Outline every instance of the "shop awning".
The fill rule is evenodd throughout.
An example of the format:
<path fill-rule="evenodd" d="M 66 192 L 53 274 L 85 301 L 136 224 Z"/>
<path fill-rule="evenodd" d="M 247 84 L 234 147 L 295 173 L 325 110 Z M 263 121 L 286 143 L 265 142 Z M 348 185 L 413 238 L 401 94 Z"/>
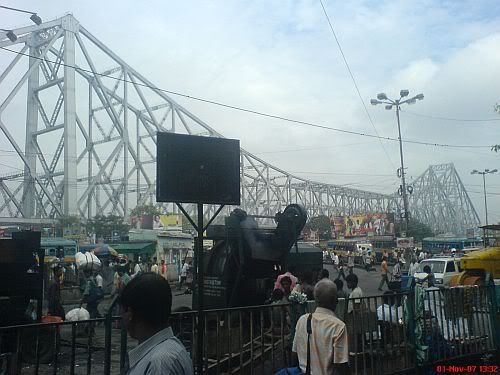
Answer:
<path fill-rule="evenodd" d="M 125 254 L 153 254 L 156 250 L 156 242 L 130 242 L 126 243 L 113 243 L 113 247 L 118 253 Z"/>

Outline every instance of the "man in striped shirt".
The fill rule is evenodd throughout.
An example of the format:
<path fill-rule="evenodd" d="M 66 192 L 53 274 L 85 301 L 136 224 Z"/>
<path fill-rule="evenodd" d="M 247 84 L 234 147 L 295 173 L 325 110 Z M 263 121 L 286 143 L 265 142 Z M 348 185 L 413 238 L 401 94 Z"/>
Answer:
<path fill-rule="evenodd" d="M 126 285 L 121 294 L 120 300 L 123 310 L 122 318 L 129 335 L 139 341 L 139 345 L 129 352 L 128 367 L 124 373 L 128 375 L 149 375 L 164 374 L 193 375 L 192 361 L 183 344 L 174 335 L 169 320 L 171 312 L 172 298 L 171 290 L 167 280 L 156 273 L 140 273 Z"/>
<path fill-rule="evenodd" d="M 314 289 L 314 295 L 317 307 L 312 315 L 311 325 L 312 333 L 310 336 L 310 361 L 311 375 L 349 374 L 348 359 L 348 338 L 346 326 L 341 320 L 337 318 L 334 312 L 337 304 L 337 290 L 335 285 L 331 280 L 325 279 L 321 279 L 316 285 Z M 307 363 L 307 344 L 308 340 L 307 327 L 307 323 L 308 313 L 299 318 L 296 327 L 296 333 L 293 342 L 292 352 L 297 356 L 300 368 L 305 374 Z"/>

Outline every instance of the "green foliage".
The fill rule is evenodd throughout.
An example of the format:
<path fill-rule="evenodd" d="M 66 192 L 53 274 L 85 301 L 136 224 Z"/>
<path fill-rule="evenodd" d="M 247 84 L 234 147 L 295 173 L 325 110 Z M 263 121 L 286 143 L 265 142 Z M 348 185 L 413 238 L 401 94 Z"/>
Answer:
<path fill-rule="evenodd" d="M 413 237 L 415 242 L 420 242 L 424 237 L 430 237 L 434 236 L 434 234 L 430 227 L 416 220 L 412 219 L 409 222 L 408 229 L 406 233 L 406 237 Z M 404 220 L 395 224 L 396 235 L 401 237 L 401 234 L 404 230 Z"/>
<path fill-rule="evenodd" d="M 311 229 L 309 230 L 317 231 L 320 239 L 331 239 L 331 229 L 332 229 L 329 217 L 323 215 L 319 215 L 321 216 L 311 217 L 309 221 L 306 225 L 306 228 Z"/>
<path fill-rule="evenodd" d="M 161 214 L 161 212 L 156 206 L 152 205 L 140 205 L 142 206 L 137 206 L 133 209 L 131 211 L 131 216 L 141 216 L 148 215 L 152 216 Z"/>
<path fill-rule="evenodd" d="M 75 215 L 64 215 L 62 216 L 61 216 L 57 219 L 57 223 L 55 225 L 55 235 L 61 238 L 64 234 L 65 229 L 80 229 L 81 225 L 81 222 L 79 217 Z"/>
<path fill-rule="evenodd" d="M 113 232 L 117 232 L 119 237 L 127 236 L 130 226 L 123 221 L 123 217 L 118 216 L 114 215 L 97 215 L 92 219 L 88 220 L 87 227 L 87 232 L 91 233 L 96 235 L 96 239 L 108 240 L 111 239 Z"/>

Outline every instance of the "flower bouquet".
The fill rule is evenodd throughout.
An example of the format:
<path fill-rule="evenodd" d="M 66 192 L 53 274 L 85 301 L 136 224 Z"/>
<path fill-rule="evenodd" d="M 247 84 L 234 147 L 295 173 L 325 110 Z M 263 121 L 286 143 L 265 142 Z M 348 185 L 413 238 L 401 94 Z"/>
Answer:
<path fill-rule="evenodd" d="M 307 302 L 307 298 L 306 294 L 295 291 L 292 291 L 288 298 L 289 302 L 294 303 L 303 304 Z"/>

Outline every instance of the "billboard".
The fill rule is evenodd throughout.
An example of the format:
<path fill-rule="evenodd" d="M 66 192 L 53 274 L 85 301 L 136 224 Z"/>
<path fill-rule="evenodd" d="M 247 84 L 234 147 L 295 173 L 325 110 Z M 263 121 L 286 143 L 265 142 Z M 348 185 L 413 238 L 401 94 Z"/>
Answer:
<path fill-rule="evenodd" d="M 412 237 L 406 237 L 402 238 L 397 238 L 396 243 L 396 247 L 400 249 L 411 248 L 415 247 L 414 246 L 414 238 Z"/>
<path fill-rule="evenodd" d="M 140 229 L 166 229 L 170 227 L 182 227 L 182 215 L 174 214 L 167 214 L 163 215 L 149 215 L 137 216 L 131 217 L 131 224 L 133 228 Z"/>
<path fill-rule="evenodd" d="M 394 224 L 394 214 L 379 213 L 360 214 L 345 216 L 343 217 L 344 221 L 344 236 L 347 237 L 380 236 L 387 235 L 394 235 L 395 231 Z"/>

